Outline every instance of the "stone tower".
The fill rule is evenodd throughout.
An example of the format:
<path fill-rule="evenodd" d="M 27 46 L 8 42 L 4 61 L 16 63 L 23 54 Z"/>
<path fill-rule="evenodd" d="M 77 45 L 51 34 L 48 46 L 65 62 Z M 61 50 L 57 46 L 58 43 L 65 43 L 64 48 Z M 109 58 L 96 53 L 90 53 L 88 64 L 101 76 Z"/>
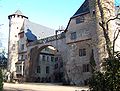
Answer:
<path fill-rule="evenodd" d="M 14 73 L 15 69 L 16 71 L 15 64 L 18 60 L 18 41 L 19 39 L 18 34 L 20 31 L 23 25 L 24 20 L 29 18 L 25 16 L 24 16 L 20 10 L 17 10 L 15 13 L 8 16 L 9 22 L 9 33 L 8 48 L 8 70 L 10 73 Z"/>
<path fill-rule="evenodd" d="M 94 30 L 92 34 L 91 32 L 92 38 L 92 42 L 94 53 L 94 58 L 96 62 L 98 69 L 102 68 L 101 67 L 101 63 L 104 61 L 102 60 L 108 56 L 107 52 L 106 43 L 104 35 L 103 29 L 100 25 L 100 22 L 101 24 L 103 20 L 104 24 L 105 22 L 104 26 L 106 29 L 109 37 L 112 43 L 113 39 L 113 34 L 115 25 L 115 21 L 112 20 L 108 23 L 106 22 L 113 18 L 115 17 L 115 13 L 114 0 L 89 0 L 89 6 L 91 11 L 91 15 L 92 13 L 96 13 L 94 14 L 95 26 L 95 32 Z M 106 27 L 106 23 L 108 24 L 108 30 Z"/>

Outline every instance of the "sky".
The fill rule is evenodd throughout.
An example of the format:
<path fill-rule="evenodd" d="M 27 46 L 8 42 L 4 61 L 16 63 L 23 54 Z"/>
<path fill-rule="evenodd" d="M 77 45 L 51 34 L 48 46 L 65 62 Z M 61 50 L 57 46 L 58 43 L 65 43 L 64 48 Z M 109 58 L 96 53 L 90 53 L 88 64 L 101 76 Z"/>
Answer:
<path fill-rule="evenodd" d="M 63 26 L 65 29 L 71 16 L 74 14 L 84 1 L 85 0 L 0 0 L 0 41 L 2 42 L 2 46 L 6 48 L 7 50 L 8 36 L 8 30 L 9 32 L 8 24 L 8 15 L 13 14 L 15 11 L 20 10 L 25 16 L 29 17 L 29 20 L 33 22 L 38 23 L 38 24 L 46 26 L 56 30 L 59 29 L 59 26 Z M 117 4 L 120 4 L 119 0 L 116 0 Z"/>

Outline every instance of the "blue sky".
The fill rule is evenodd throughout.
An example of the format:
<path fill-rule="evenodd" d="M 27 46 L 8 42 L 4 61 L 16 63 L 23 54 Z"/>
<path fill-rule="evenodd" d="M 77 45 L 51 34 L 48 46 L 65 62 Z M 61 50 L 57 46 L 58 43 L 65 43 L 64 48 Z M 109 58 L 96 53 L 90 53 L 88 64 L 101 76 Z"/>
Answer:
<path fill-rule="evenodd" d="M 60 25 L 61 26 L 66 27 L 66 25 L 67 25 L 70 18 L 77 10 L 84 1 L 85 0 L 0 0 L 0 24 L 5 24 L 1 26 L 0 27 L 0 38 L 2 38 L 2 40 L 1 40 L 3 44 L 3 46 L 7 47 L 8 31 L 9 30 L 8 27 L 8 17 L 7 19 L 8 15 L 9 15 L 13 13 L 17 10 L 20 10 L 25 16 L 29 17 L 29 20 L 36 23 L 49 27 L 54 29 L 58 29 Z M 119 0 L 116 0 L 117 3 L 120 4 Z"/>
<path fill-rule="evenodd" d="M 8 31 L 9 30 L 8 27 L 8 15 L 13 14 L 16 10 L 20 10 L 25 16 L 29 17 L 29 20 L 36 23 L 49 27 L 54 29 L 58 29 L 60 25 L 61 26 L 66 27 L 67 23 L 68 23 L 69 19 L 76 11 L 84 1 L 85 0 L 0 0 L 0 24 L 5 24 L 2 26 L 0 26 L 0 39 L 2 36 L 2 40 L 1 40 L 3 44 L 3 46 L 7 47 Z"/>

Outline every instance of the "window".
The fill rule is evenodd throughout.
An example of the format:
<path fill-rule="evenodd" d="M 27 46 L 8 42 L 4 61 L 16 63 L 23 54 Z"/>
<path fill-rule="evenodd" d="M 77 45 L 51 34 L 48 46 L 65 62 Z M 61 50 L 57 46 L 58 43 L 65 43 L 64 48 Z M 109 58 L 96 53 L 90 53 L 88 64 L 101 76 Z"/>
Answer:
<path fill-rule="evenodd" d="M 13 50 L 15 50 L 15 44 L 13 44 L 12 49 Z"/>
<path fill-rule="evenodd" d="M 17 35 L 14 36 L 17 37 Z"/>
<path fill-rule="evenodd" d="M 45 55 L 43 55 L 42 58 L 43 61 L 45 61 Z"/>
<path fill-rule="evenodd" d="M 22 70 L 22 66 L 20 66 L 20 72 Z"/>
<path fill-rule="evenodd" d="M 49 66 L 46 66 L 46 73 L 49 73 Z"/>
<path fill-rule="evenodd" d="M 25 59 L 27 59 L 27 55 L 25 55 Z"/>
<path fill-rule="evenodd" d="M 43 50 L 48 51 L 49 51 L 49 48 L 47 47 Z"/>
<path fill-rule="evenodd" d="M 74 33 L 71 33 L 71 40 L 73 40 L 77 38 L 76 32 L 72 32 Z"/>
<path fill-rule="evenodd" d="M 54 57 L 52 55 L 51 59 L 52 63 L 54 61 Z"/>
<path fill-rule="evenodd" d="M 21 45 L 21 50 L 24 50 L 24 44 Z"/>
<path fill-rule="evenodd" d="M 21 60 L 25 59 L 24 58 L 24 55 L 21 55 Z"/>
<path fill-rule="evenodd" d="M 85 48 L 83 49 L 79 49 L 79 56 L 86 56 L 86 49 Z"/>
<path fill-rule="evenodd" d="M 77 17 L 76 20 L 76 24 L 78 24 L 84 22 L 84 16 L 79 16 L 81 17 Z"/>
<path fill-rule="evenodd" d="M 58 68 L 58 64 L 55 64 L 54 69 L 57 69 Z"/>
<path fill-rule="evenodd" d="M 40 73 L 41 69 L 40 70 L 40 66 L 37 66 L 37 73 Z"/>
<path fill-rule="evenodd" d="M 55 61 L 58 61 L 58 57 L 57 58 L 56 56 Z"/>
<path fill-rule="evenodd" d="M 16 72 L 19 72 L 19 66 L 16 67 Z"/>
<path fill-rule="evenodd" d="M 63 67 L 63 62 L 60 62 L 60 67 Z"/>
<path fill-rule="evenodd" d="M 83 72 L 89 72 L 90 71 L 90 67 L 89 64 L 83 64 Z"/>
<path fill-rule="evenodd" d="M 49 56 L 47 56 L 47 61 L 49 61 Z"/>
<path fill-rule="evenodd" d="M 19 37 L 22 38 L 24 37 L 24 32 L 20 33 L 19 32 Z"/>
<path fill-rule="evenodd" d="M 25 68 L 24 67 L 23 65 L 23 72 Z"/>

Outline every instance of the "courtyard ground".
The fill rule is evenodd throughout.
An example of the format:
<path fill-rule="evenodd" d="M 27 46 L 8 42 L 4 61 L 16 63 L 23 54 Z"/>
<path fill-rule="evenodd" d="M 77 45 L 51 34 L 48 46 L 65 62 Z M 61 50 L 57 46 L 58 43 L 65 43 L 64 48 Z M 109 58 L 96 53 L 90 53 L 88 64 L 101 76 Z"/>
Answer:
<path fill-rule="evenodd" d="M 88 87 L 81 87 L 67 86 L 63 86 L 52 84 L 44 83 L 46 84 L 40 83 L 28 83 L 20 84 L 8 83 L 4 83 L 4 91 L 83 91 L 81 90 L 86 91 L 88 90 Z"/>

